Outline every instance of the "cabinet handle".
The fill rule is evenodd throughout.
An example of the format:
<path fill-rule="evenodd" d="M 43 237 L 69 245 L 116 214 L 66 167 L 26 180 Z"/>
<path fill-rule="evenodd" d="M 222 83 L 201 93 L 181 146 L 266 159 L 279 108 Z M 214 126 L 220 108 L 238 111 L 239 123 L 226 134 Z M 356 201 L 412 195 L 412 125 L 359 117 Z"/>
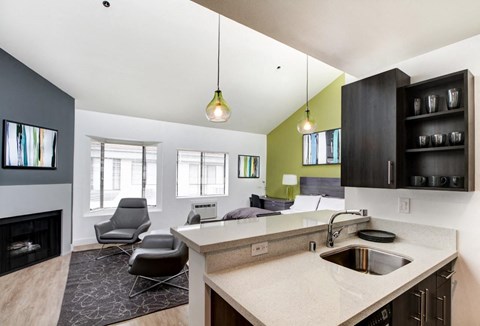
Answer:
<path fill-rule="evenodd" d="M 415 296 L 420 298 L 420 309 L 419 316 L 421 317 L 413 316 L 409 316 L 420 323 L 420 326 L 422 326 L 424 325 L 424 321 L 425 303 L 426 299 L 425 298 L 425 291 L 419 290 L 418 293 L 411 293 Z"/>
<path fill-rule="evenodd" d="M 429 302 L 428 304 L 429 298 L 429 290 L 427 287 L 425 290 L 425 312 L 424 310 L 425 314 L 425 323 L 428 323 L 428 310 Z"/>
<path fill-rule="evenodd" d="M 394 184 L 393 183 L 392 177 L 393 173 L 393 161 L 389 161 L 391 160 L 387 161 L 387 181 L 388 185 Z"/>
<path fill-rule="evenodd" d="M 450 279 L 456 272 L 457 271 L 452 271 L 448 270 L 444 272 L 448 273 L 447 275 L 440 273 L 440 276 L 446 279 Z"/>
<path fill-rule="evenodd" d="M 443 322 L 443 325 L 447 325 L 446 320 L 447 303 L 446 296 L 442 296 L 444 297 L 436 297 L 437 300 L 442 301 L 442 317 L 438 317 L 437 315 L 436 319 Z"/>

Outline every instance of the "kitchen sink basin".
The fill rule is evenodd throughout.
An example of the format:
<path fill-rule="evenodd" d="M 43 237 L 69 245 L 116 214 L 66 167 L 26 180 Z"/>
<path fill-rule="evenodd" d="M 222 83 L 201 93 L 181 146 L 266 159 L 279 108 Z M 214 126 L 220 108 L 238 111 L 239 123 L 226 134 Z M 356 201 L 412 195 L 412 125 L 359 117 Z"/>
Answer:
<path fill-rule="evenodd" d="M 339 265 L 362 273 L 376 275 L 384 275 L 410 263 L 412 260 L 397 254 L 387 252 L 363 246 L 350 246 L 327 252 L 320 255 L 320 257 L 326 260 Z"/>

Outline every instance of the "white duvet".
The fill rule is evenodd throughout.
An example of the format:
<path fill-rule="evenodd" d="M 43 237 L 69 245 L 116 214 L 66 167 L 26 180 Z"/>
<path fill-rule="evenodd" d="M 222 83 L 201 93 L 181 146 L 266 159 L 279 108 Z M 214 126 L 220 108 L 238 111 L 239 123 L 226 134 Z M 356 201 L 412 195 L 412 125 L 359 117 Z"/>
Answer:
<path fill-rule="evenodd" d="M 281 211 L 282 214 L 289 214 L 308 211 L 325 210 L 345 210 L 345 200 L 342 198 L 326 197 L 318 195 L 297 195 L 293 204 L 290 209 Z"/>

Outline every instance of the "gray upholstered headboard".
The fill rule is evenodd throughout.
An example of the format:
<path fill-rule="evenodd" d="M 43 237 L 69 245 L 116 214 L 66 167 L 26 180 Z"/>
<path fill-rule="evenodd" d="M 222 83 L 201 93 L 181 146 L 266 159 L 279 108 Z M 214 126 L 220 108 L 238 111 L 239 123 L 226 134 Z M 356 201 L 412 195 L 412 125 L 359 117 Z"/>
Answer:
<path fill-rule="evenodd" d="M 344 187 L 342 187 L 340 182 L 340 178 L 331 178 L 309 177 L 300 177 L 300 194 L 305 195 L 325 195 L 330 197 L 345 198 Z"/>

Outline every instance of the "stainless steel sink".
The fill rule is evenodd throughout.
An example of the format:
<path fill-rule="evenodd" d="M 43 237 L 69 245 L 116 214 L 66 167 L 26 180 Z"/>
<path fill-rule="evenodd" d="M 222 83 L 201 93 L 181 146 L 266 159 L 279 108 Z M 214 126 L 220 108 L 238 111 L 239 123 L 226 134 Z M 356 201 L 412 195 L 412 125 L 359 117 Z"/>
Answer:
<path fill-rule="evenodd" d="M 327 252 L 320 255 L 323 259 L 339 265 L 362 273 L 376 275 L 384 275 L 410 263 L 413 260 L 396 254 L 362 246 L 349 246 L 340 249 Z"/>

